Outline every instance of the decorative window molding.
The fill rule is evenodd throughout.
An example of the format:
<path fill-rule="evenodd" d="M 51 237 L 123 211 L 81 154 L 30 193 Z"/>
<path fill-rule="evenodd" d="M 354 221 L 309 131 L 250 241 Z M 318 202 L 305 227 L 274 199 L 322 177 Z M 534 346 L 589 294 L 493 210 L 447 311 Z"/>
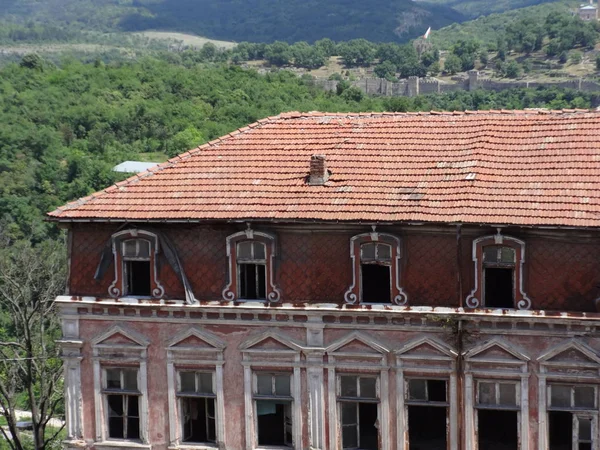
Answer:
<path fill-rule="evenodd" d="M 272 331 L 267 331 L 250 338 L 242 343 L 239 348 L 242 354 L 242 364 L 244 368 L 245 429 L 246 435 L 246 450 L 252 450 L 261 448 L 258 442 L 258 413 L 256 409 L 257 380 L 256 374 L 290 374 L 291 415 L 292 425 L 291 431 L 292 437 L 292 448 L 304 448 L 302 437 L 302 393 L 301 388 L 302 346 L 298 343 L 283 334 Z M 268 448 L 281 448 L 268 446 Z"/>
<path fill-rule="evenodd" d="M 529 364 L 530 358 L 512 344 L 501 339 L 494 338 L 476 346 L 464 353 L 465 368 L 464 373 L 464 394 L 465 398 L 464 407 L 466 448 L 475 450 L 479 449 L 478 428 L 478 410 L 484 406 L 479 403 L 479 387 L 482 382 L 487 386 L 494 382 L 504 385 L 516 385 L 515 390 L 516 395 L 514 409 L 517 413 L 517 430 L 519 446 L 519 450 L 529 450 Z"/>
<path fill-rule="evenodd" d="M 369 303 L 364 301 L 363 266 L 389 267 L 389 275 L 390 293 L 389 297 L 390 303 L 398 305 L 407 305 L 408 297 L 401 286 L 400 273 L 401 243 L 399 238 L 390 234 L 380 233 L 374 230 L 369 233 L 358 234 L 350 239 L 350 252 L 352 263 L 352 283 L 344 295 L 345 302 L 350 304 Z"/>
<path fill-rule="evenodd" d="M 511 237 L 502 235 L 499 228 L 496 235 L 481 237 L 473 241 L 472 254 L 472 258 L 474 265 L 474 288 L 466 299 L 466 306 L 470 308 L 486 307 L 485 291 L 485 273 L 486 263 L 484 260 L 485 247 L 493 247 L 497 249 L 511 249 L 504 253 L 499 250 L 499 255 L 498 262 L 493 266 L 509 268 L 513 270 L 512 289 L 514 307 L 521 310 L 527 310 L 531 308 L 532 303 L 525 291 L 524 286 L 524 275 L 523 271 L 525 260 L 525 242 L 521 240 Z M 513 258 L 512 262 L 503 262 L 502 257 L 504 254 L 509 255 Z"/>
<path fill-rule="evenodd" d="M 409 449 L 410 430 L 408 426 L 409 422 L 409 408 L 410 404 L 408 388 L 409 380 L 413 379 L 440 380 L 445 380 L 447 392 L 446 407 L 449 413 L 448 417 L 458 417 L 458 393 L 456 369 L 457 352 L 443 342 L 428 336 L 422 336 L 410 341 L 395 352 L 396 360 L 396 391 L 397 413 L 396 422 L 397 430 L 408 430 L 408 432 L 397 432 L 397 450 Z M 454 420 L 450 420 L 447 432 L 447 449 L 452 450 L 458 450 L 458 423 Z"/>
<path fill-rule="evenodd" d="M 142 297 L 162 298 L 165 291 L 158 278 L 157 269 L 157 261 L 159 249 L 159 240 L 156 234 L 143 230 L 129 229 L 118 232 L 112 235 L 111 242 L 114 264 L 114 278 L 108 290 L 109 295 L 114 298 L 127 296 Z M 142 289 L 148 293 L 137 294 L 131 283 L 136 275 L 133 270 L 146 271 L 146 263 L 149 267 L 149 280 L 140 280 L 141 283 L 148 283 L 149 287 Z"/>
<path fill-rule="evenodd" d="M 377 377 L 379 398 L 378 409 L 379 441 L 381 450 L 389 450 L 394 447 L 390 439 L 391 432 L 390 427 L 391 417 L 389 391 L 389 374 L 390 366 L 388 362 L 389 349 L 370 336 L 365 333 L 354 331 L 327 346 L 325 350 L 328 357 L 328 397 L 329 449 L 341 449 L 342 441 L 342 425 L 338 399 L 338 381 L 340 375 L 353 375 Z"/>
<path fill-rule="evenodd" d="M 226 245 L 228 262 L 229 280 L 222 293 L 222 298 L 228 301 L 239 300 L 260 300 L 272 302 L 278 302 L 282 294 L 274 282 L 274 259 L 276 255 L 276 241 L 275 236 L 264 232 L 254 231 L 248 225 L 248 229 L 228 236 L 226 240 Z M 251 291 L 259 295 L 250 295 Z"/>
<path fill-rule="evenodd" d="M 98 443 L 111 443 L 116 442 L 130 444 L 148 444 L 148 403 L 147 380 L 147 349 L 149 342 L 144 336 L 120 325 L 115 325 L 91 341 L 93 356 L 95 415 L 96 424 L 95 437 Z M 108 423 L 109 413 L 106 391 L 108 387 L 106 369 L 136 371 L 136 384 L 135 395 L 139 396 L 138 408 L 139 426 L 139 438 L 132 440 L 113 439 L 109 437 Z"/>
<path fill-rule="evenodd" d="M 190 327 L 176 334 L 167 344 L 166 350 L 167 356 L 167 371 L 169 414 L 169 427 L 170 449 L 176 449 L 182 447 L 193 447 L 197 449 L 208 448 L 225 448 L 225 412 L 223 388 L 223 371 L 225 342 L 215 335 L 197 327 Z M 177 394 L 180 384 L 178 380 L 182 371 L 188 372 L 209 373 L 213 374 L 212 390 L 214 394 L 216 443 L 212 445 L 208 443 L 200 443 L 184 442 L 182 434 L 183 426 L 183 414 Z"/>
<path fill-rule="evenodd" d="M 537 360 L 541 369 L 538 375 L 538 402 L 539 448 L 548 448 L 550 435 L 549 416 L 550 410 L 560 410 L 564 411 L 578 409 L 580 414 L 573 414 L 573 437 L 574 441 L 579 435 L 579 419 L 588 419 L 592 421 L 593 436 L 597 439 L 598 435 L 598 410 L 597 387 L 594 394 L 595 404 L 593 411 L 571 405 L 557 408 L 552 403 L 552 386 L 563 385 L 570 385 L 576 387 L 597 386 L 600 375 L 600 354 L 584 342 L 578 339 L 570 339 L 544 352 Z M 597 448 L 599 444 L 594 440 L 590 448 Z"/>

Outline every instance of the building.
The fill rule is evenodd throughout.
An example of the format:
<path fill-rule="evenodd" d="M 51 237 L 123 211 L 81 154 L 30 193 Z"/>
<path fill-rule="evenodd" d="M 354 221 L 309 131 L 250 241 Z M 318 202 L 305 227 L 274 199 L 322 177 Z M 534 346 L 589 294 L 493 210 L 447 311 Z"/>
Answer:
<path fill-rule="evenodd" d="M 144 172 L 158 165 L 160 163 L 154 162 L 127 161 L 122 162 L 111 169 L 115 172 L 130 173 L 137 173 Z"/>
<path fill-rule="evenodd" d="M 593 4 L 593 0 L 590 0 L 588 4 L 581 4 L 578 10 L 578 14 L 580 18 L 585 21 L 598 21 L 598 11 L 597 6 Z"/>
<path fill-rule="evenodd" d="M 500 111 L 453 113 L 286 114 L 264 119 L 49 214 L 49 218 L 68 230 L 69 275 L 68 292 L 56 300 L 62 317 L 67 409 L 67 448 L 184 450 L 214 448 L 233 450 L 264 448 L 413 450 L 418 449 L 599 449 L 600 321 L 597 304 L 600 275 L 600 112 L 570 111 Z"/>

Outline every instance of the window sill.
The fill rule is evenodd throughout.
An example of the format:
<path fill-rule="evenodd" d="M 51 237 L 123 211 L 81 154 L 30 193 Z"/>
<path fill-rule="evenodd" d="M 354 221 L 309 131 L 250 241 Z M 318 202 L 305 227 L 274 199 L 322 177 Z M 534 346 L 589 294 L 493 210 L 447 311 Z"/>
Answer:
<path fill-rule="evenodd" d="M 214 450 L 219 448 L 217 444 L 203 443 L 189 443 L 187 442 L 182 444 L 169 446 L 167 450 Z"/>
<path fill-rule="evenodd" d="M 116 440 L 112 441 L 106 441 L 96 442 L 93 444 L 96 449 L 105 450 L 109 450 L 115 448 L 129 448 L 149 450 L 151 449 L 151 445 L 133 441 L 119 441 Z"/>

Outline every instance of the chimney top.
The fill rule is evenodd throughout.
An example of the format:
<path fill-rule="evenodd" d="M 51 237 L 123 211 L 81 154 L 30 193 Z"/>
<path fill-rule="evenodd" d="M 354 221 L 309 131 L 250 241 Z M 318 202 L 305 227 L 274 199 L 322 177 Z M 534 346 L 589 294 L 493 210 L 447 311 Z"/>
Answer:
<path fill-rule="evenodd" d="M 312 155 L 310 162 L 310 173 L 308 183 L 315 186 L 324 185 L 327 181 L 329 177 L 329 173 L 327 169 L 326 156 L 324 155 Z"/>

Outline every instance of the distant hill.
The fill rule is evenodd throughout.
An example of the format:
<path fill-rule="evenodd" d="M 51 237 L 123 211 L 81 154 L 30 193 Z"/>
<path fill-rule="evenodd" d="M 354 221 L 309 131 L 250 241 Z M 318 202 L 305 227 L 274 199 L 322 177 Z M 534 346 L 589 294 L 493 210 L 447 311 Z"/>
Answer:
<path fill-rule="evenodd" d="M 428 2 L 450 7 L 467 17 L 471 18 L 475 18 L 495 13 L 499 13 L 507 11 L 555 1 L 556 0 L 428 0 Z"/>
<path fill-rule="evenodd" d="M 304 40 L 311 42 L 326 37 L 338 41 L 362 38 L 377 42 L 394 41 L 404 41 L 424 33 L 429 26 L 435 29 L 467 19 L 462 14 L 447 6 L 409 0 L 172 0 L 2 0 L 3 6 L 0 10 L 0 20 L 25 23 L 29 21 L 52 23 L 60 23 L 73 28 L 103 31 L 129 31 L 162 30 L 188 32 L 211 38 L 234 41 L 269 42 L 277 40 L 292 42 Z"/>
<path fill-rule="evenodd" d="M 507 26 L 520 20 L 529 19 L 538 19 L 554 13 L 564 13 L 569 12 L 569 4 L 562 1 L 547 3 L 523 8 L 502 13 L 493 14 L 458 24 L 456 23 L 432 32 L 431 39 L 440 49 L 447 49 L 460 40 L 469 40 L 474 39 L 486 44 L 490 44 L 495 47 L 497 40 L 504 32 Z"/>

